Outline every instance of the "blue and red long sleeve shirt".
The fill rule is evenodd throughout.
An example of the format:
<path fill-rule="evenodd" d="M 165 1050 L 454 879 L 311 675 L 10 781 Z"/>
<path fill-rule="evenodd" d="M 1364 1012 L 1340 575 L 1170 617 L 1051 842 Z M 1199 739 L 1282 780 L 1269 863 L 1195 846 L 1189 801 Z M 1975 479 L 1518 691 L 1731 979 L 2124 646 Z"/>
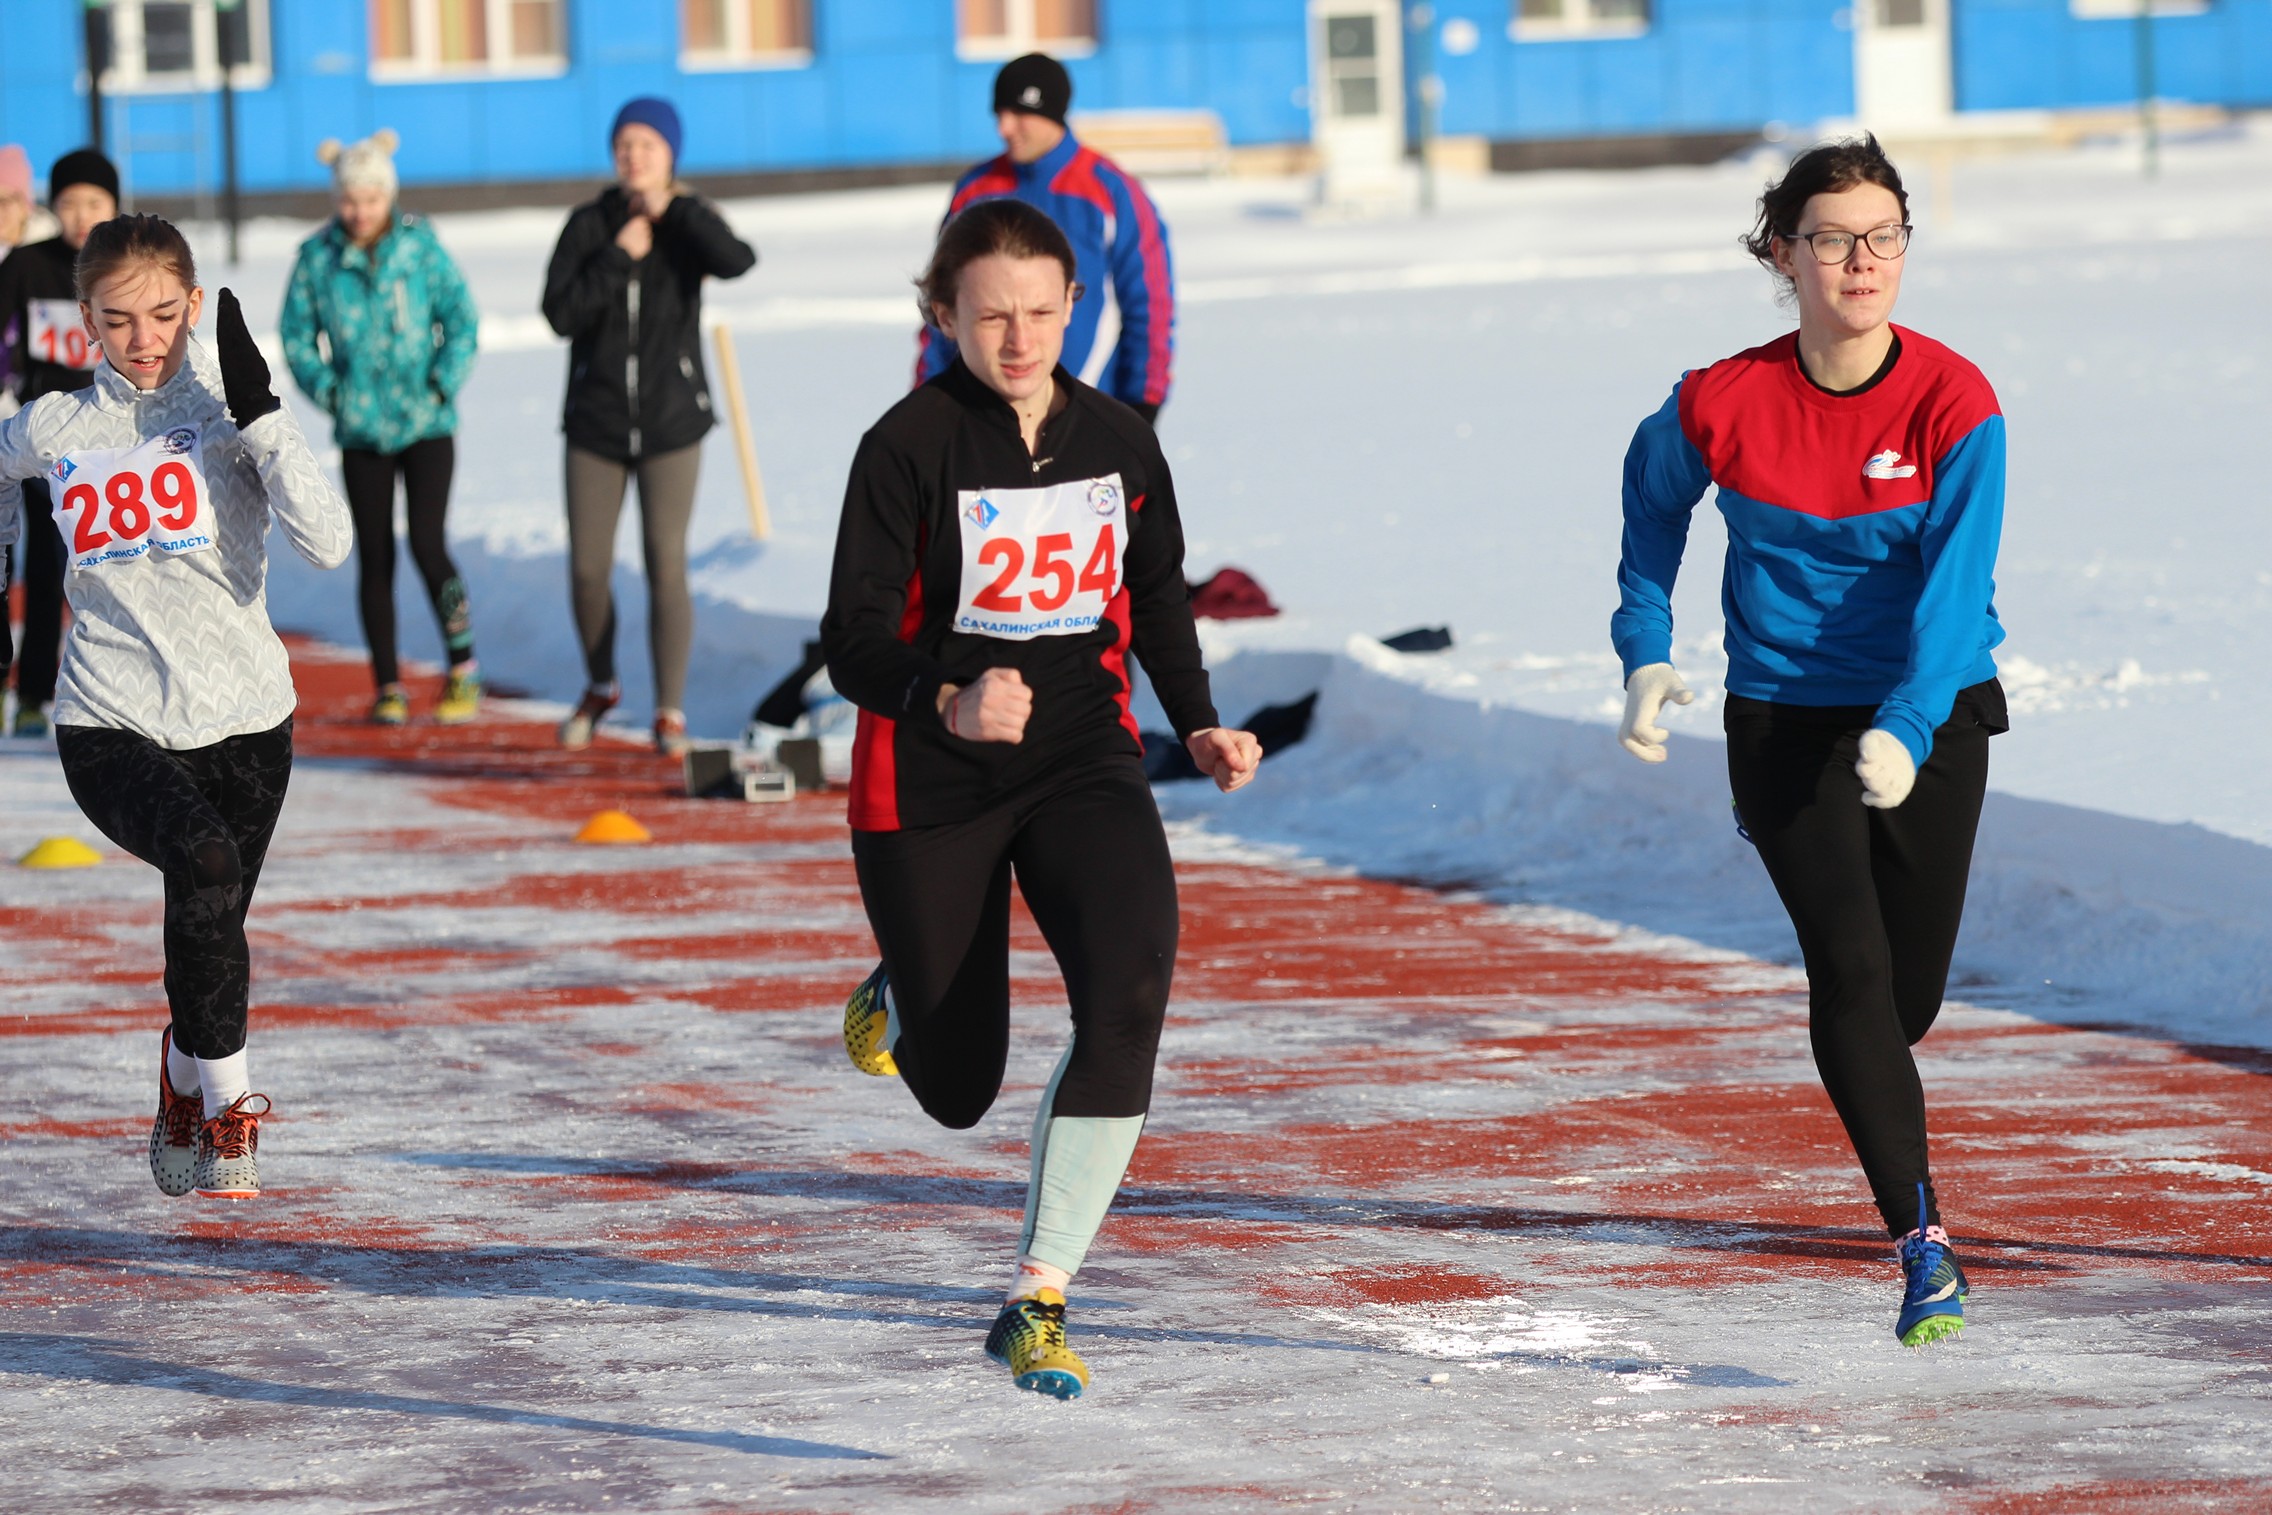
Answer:
<path fill-rule="evenodd" d="M 954 187 L 948 218 L 979 199 L 1013 197 L 1043 210 L 1066 234 L 1075 252 L 1077 280 L 1087 291 L 1074 308 L 1060 361 L 1075 375 L 1084 372 L 1097 335 L 1108 278 L 1119 311 L 1120 331 L 1113 355 L 1096 380 L 1099 390 L 1127 404 L 1155 412 L 1169 393 L 1173 352 L 1174 294 L 1167 232 L 1155 206 L 1136 179 L 1068 134 L 1053 151 L 1031 164 L 1017 164 L 1005 154 L 971 169 Z M 956 357 L 956 345 L 928 325 L 921 334 L 914 382 L 919 385 L 945 371 Z"/>
<path fill-rule="evenodd" d="M 1626 672 L 1671 658 L 1671 596 L 1695 505 L 1713 484 L 1729 536 L 1722 588 L 1729 692 L 1761 700 L 1813 706 L 1876 705 L 1875 725 L 1896 735 L 1921 766 L 1960 689 L 1996 676 L 1992 651 L 2004 638 L 1992 599 L 2004 500 L 2006 432 L 1994 392 L 1977 368 L 1942 344 L 1897 326 L 1898 356 L 1890 371 L 1861 391 L 1837 395 L 1813 385 L 1800 364 L 1795 333 L 1685 375 L 1663 407 L 1639 426 L 1625 460 L 1620 598 L 1611 633 Z"/>

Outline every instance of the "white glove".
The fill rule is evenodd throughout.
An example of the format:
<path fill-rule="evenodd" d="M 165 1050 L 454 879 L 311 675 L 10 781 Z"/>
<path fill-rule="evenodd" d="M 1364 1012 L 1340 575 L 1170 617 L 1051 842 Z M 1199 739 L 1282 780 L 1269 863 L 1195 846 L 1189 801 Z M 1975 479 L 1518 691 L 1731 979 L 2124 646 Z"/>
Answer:
<path fill-rule="evenodd" d="M 1916 776 L 1916 767 L 1903 743 L 1893 734 L 1881 728 L 1870 728 L 1860 738 L 1856 773 L 1864 785 L 1863 804 L 1872 808 L 1889 809 L 1899 806 L 1910 794 Z"/>
<path fill-rule="evenodd" d="M 1693 702 L 1694 696 L 1670 663 L 1654 663 L 1637 668 L 1626 682 L 1627 703 L 1617 739 L 1624 748 L 1645 763 L 1662 763 L 1667 755 L 1665 743 L 1669 733 L 1655 723 L 1664 703 L 1668 700 L 1683 707 Z"/>

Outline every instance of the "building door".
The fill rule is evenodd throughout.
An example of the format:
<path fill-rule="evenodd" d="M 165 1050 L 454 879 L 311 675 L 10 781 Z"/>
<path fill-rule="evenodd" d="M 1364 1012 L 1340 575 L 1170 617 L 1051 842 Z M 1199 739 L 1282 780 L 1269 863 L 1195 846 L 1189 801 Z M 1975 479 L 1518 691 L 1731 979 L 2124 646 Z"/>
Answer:
<path fill-rule="evenodd" d="M 1856 115 L 1866 126 L 1892 128 L 1944 121 L 1953 110 L 1949 0 L 1854 0 L 1856 51 Z"/>
<path fill-rule="evenodd" d="M 1399 0 L 1310 0 L 1311 62 L 1310 103 L 1314 141 L 1324 165 L 1328 194 L 1358 193 L 1395 183 L 1405 143 Z"/>

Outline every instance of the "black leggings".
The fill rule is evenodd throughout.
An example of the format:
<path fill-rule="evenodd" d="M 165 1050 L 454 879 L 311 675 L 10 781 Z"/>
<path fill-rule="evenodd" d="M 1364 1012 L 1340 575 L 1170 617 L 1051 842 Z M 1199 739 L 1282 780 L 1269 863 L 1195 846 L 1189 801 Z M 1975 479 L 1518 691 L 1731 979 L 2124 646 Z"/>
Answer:
<path fill-rule="evenodd" d="M 169 750 L 136 733 L 105 727 L 66 725 L 57 727 L 58 752 L 69 789 L 87 817 L 113 842 L 161 871 L 164 881 L 165 982 L 176 1048 L 192 1056 L 215 1059 L 240 1051 L 247 1040 L 250 964 L 244 923 L 284 798 L 292 762 L 292 722 L 197 749 Z"/>
<path fill-rule="evenodd" d="M 1124 1118 L 1146 1114 L 1179 933 L 1175 879 L 1162 824 L 1139 762 L 1131 756 L 1080 766 L 1048 785 L 966 822 L 908 830 L 852 834 L 858 879 L 890 983 L 900 1033 L 893 1052 L 904 1080 L 924 1110 L 943 1125 L 959 1129 L 976 1125 L 993 1103 L 1004 1075 L 1010 1026 L 1009 940 L 1012 873 L 1064 976 L 1074 1030 L 1072 1049 L 1049 1113 L 1054 1116 Z"/>
<path fill-rule="evenodd" d="M 1989 736 L 2008 727 L 2002 687 L 1992 680 L 1961 691 L 1907 800 L 1892 810 L 1865 807 L 1856 768 L 1858 741 L 1875 717 L 1875 707 L 1808 707 L 1729 696 L 1725 714 L 1731 787 L 1736 808 L 1796 928 L 1810 987 L 1810 1037 L 1818 1070 L 1849 1135 L 1884 1221 L 1896 1237 L 1918 1227 L 1922 1184 L 1927 1225 L 1940 1220 L 1928 1165 L 1925 1101 L 1911 1048 L 1926 1035 L 1940 1009 L 1962 914 L 1970 862 L 1987 781 Z"/>
<path fill-rule="evenodd" d="M 23 644 L 15 662 L 19 708 L 34 709 L 55 699 L 63 627 L 66 554 L 44 480 L 25 480 L 23 487 L 23 528 L 14 551 L 20 558 L 25 591 Z M 4 616 L 0 616 L 0 638 L 6 635 Z M 0 657 L 0 677 L 5 675 L 5 659 Z"/>
<path fill-rule="evenodd" d="M 446 547 L 445 520 L 454 465 L 454 438 L 447 435 L 421 440 L 394 454 L 343 447 L 340 465 L 357 541 L 360 613 L 377 685 L 399 682 L 394 591 L 395 547 L 393 508 L 397 472 L 403 481 L 410 552 L 423 579 L 453 668 L 475 657 L 467 592 Z"/>

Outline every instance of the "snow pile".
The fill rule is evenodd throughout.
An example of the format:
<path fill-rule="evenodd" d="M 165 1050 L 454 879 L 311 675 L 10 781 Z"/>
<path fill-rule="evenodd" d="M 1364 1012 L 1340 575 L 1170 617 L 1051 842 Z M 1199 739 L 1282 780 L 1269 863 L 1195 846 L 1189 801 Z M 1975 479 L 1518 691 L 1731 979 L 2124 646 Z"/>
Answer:
<path fill-rule="evenodd" d="M 1719 752 L 1718 515 L 1699 510 L 1676 600 L 1680 666 L 1700 701 L 1669 716 L 1675 760 L 1653 771 L 1622 757 L 1605 729 L 1621 705 L 1607 631 L 1619 531 L 1618 466 L 1631 432 L 1684 370 L 1787 330 L 1767 280 L 1733 249 L 1770 163 L 1445 181 L 1437 215 L 1318 219 L 1299 180 L 1160 183 L 1183 284 L 1176 388 L 1160 424 L 1183 503 L 1194 578 L 1231 563 L 1255 572 L 1286 613 L 1210 634 L 1228 719 L 1322 687 L 1318 729 L 1229 807 L 1180 791 L 1170 804 L 1232 832 L 1296 844 L 1354 868 L 1458 882 L 1785 959 L 1789 927 L 1730 820 Z M 2152 1021 L 2194 1037 L 2272 1044 L 2272 792 L 2252 755 L 2272 747 L 2258 664 L 2272 618 L 2272 553 L 2251 437 L 2272 405 L 2272 362 L 2231 336 L 2241 312 L 2262 308 L 2260 250 L 2272 229 L 2272 122 L 2171 142 L 2152 182 L 2124 146 L 1962 161 L 1919 182 L 1901 318 L 1982 364 L 2011 426 L 2011 488 L 1997 591 L 2015 730 L 2000 738 L 1958 992 L 2046 1013 Z M 906 389 L 914 341 L 906 278 L 921 263 L 941 209 L 936 185 L 733 203 L 725 208 L 765 262 L 709 299 L 733 323 L 775 530 L 752 543 L 728 441 L 709 448 L 691 536 L 698 618 L 689 714 L 698 733 L 731 737 L 815 629 L 846 470 L 860 434 Z M 568 616 L 557 413 L 566 355 L 532 317 L 557 212 L 437 217 L 485 312 L 484 351 L 465 396 L 453 533 L 489 675 L 558 702 L 583 682 Z M 359 643 L 350 584 L 280 563 L 271 597 L 280 623 Z M 649 704 L 636 532 L 626 520 L 618 582 L 625 721 L 642 726 Z M 233 281 L 253 311 L 275 308 L 300 226 L 254 226 Z M 1449 623 L 1456 646 L 1406 660 L 1352 639 Z M 406 564 L 398 574 L 406 652 L 439 651 Z"/>
<path fill-rule="evenodd" d="M 1268 762 L 1255 785 L 1233 797 L 1194 783 L 1161 791 L 1167 814 L 1296 848 L 1369 873 L 1474 889 L 1498 900 L 1566 907 L 1782 962 L 1796 962 L 1796 944 L 1764 871 L 1734 826 L 1721 746 L 1688 718 L 1666 765 L 1644 766 L 1618 749 L 1609 723 L 1544 715 L 1473 695 L 1473 678 L 1432 658 L 1401 656 L 1363 637 L 1334 656 L 1243 651 L 1219 662 L 1218 686 L 1227 718 L 1301 687 L 1323 691 L 1308 741 Z M 1951 994 L 2058 1019 L 2137 1021 L 2194 1041 L 2272 1046 L 2272 850 L 2188 824 L 2158 824 L 1992 791 L 1986 808 Z"/>

